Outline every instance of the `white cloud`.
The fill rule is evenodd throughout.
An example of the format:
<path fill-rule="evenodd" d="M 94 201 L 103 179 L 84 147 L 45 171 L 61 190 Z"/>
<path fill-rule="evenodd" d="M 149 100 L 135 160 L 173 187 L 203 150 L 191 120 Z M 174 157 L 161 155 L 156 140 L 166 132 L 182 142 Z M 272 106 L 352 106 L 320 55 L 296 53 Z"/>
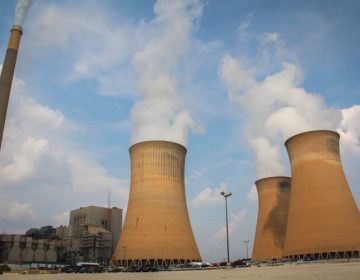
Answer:
<path fill-rule="evenodd" d="M 339 127 L 337 131 L 340 135 L 340 151 L 341 153 L 343 166 L 349 183 L 352 188 L 353 192 L 358 194 L 354 197 L 359 197 L 359 191 L 357 187 L 360 177 L 358 170 L 360 169 L 360 127 L 359 123 L 360 113 L 360 105 L 355 105 L 351 107 L 341 110 L 342 116 L 342 120 Z M 358 201 L 358 205 L 360 202 Z"/>
<path fill-rule="evenodd" d="M 58 148 L 57 146 L 68 132 L 74 127 L 72 123 L 67 120 L 62 113 L 47 106 L 43 106 L 27 96 L 24 92 L 25 84 L 18 79 L 14 79 L 14 85 L 7 118 L 2 146 L 2 156 L 0 159 L 0 173 L 2 177 L 0 188 L 15 186 L 24 187 L 44 186 L 47 184 L 51 186 L 55 184 L 66 185 L 66 180 L 68 172 L 68 167 L 66 155 L 63 150 Z"/>
<path fill-rule="evenodd" d="M 228 98 L 242 113 L 247 124 L 244 134 L 254 155 L 258 179 L 271 176 L 288 175 L 288 159 L 284 145 L 284 141 L 290 137 L 302 132 L 327 129 L 339 132 L 341 137 L 340 141 L 343 166 L 350 186 L 356 185 L 359 179 L 358 173 L 360 158 L 360 126 L 358 120 L 360 116 L 360 104 L 344 109 L 328 107 L 323 99 L 319 94 L 310 92 L 302 87 L 304 75 L 295 55 L 285 47 L 285 44 L 278 33 L 265 33 L 258 37 L 258 54 L 247 57 L 242 52 L 240 57 L 225 55 L 219 65 L 219 75 L 223 82 L 228 93 Z M 358 197 L 358 190 L 353 187 L 354 197 Z M 253 188 L 248 197 L 256 197 L 251 195 L 255 193 Z"/>
<path fill-rule="evenodd" d="M 204 169 L 200 170 L 196 170 L 192 171 L 192 172 L 190 176 L 191 179 L 198 179 L 202 177 L 203 175 Z"/>
<path fill-rule="evenodd" d="M 0 191 L 9 198 L 0 201 L 2 226 L 20 231 L 31 225 L 37 218 L 52 223 L 55 216 L 55 222 L 63 221 L 64 213 L 60 215 L 60 211 L 65 212 L 80 205 L 99 204 L 106 201 L 106 191 L 108 187 L 114 195 L 116 204 L 121 207 L 126 206 L 128 195 L 128 181 L 117 177 L 111 176 L 105 168 L 97 162 L 95 155 L 88 151 L 74 140 L 76 133 L 83 131 L 74 124 L 65 117 L 62 112 L 41 104 L 25 95 L 26 85 L 18 79 L 14 79 L 14 84 L 1 153 L 0 162 L 0 175 L 2 179 L 0 183 Z M 23 198 L 30 202 L 18 202 L 19 195 Z M 44 193 L 47 194 L 45 200 L 43 197 Z M 11 197 L 16 197 L 16 201 Z"/>
<path fill-rule="evenodd" d="M 194 37 L 196 47 L 198 48 L 200 53 L 203 54 L 209 54 L 213 53 L 217 51 L 224 46 L 222 42 L 218 40 L 214 40 L 209 42 L 205 42 L 198 40 L 197 41 Z"/>
<path fill-rule="evenodd" d="M 248 40 L 251 35 L 250 31 L 249 33 L 249 28 L 251 25 L 253 16 L 253 12 L 250 12 L 246 17 L 240 24 L 238 28 L 239 35 L 239 39 L 242 43 L 243 42 L 247 40 Z"/>
<path fill-rule="evenodd" d="M 246 197 L 247 197 L 248 200 L 252 202 L 256 202 L 258 201 L 258 197 L 256 185 L 254 185 L 256 184 L 252 185 L 249 192 Z"/>
<path fill-rule="evenodd" d="M 9 164 L 3 167 L 0 171 L 1 176 L 6 183 L 6 181 L 15 182 L 20 182 L 25 180 L 29 178 L 35 171 L 36 166 L 39 159 L 45 155 L 49 153 L 49 147 L 47 139 L 42 138 L 36 139 L 31 137 L 26 139 L 21 148 L 20 151 L 13 156 L 13 161 Z"/>
<path fill-rule="evenodd" d="M 30 222 L 35 222 L 37 218 L 37 216 L 31 204 L 26 202 L 22 202 L 12 199 L 8 196 L 0 195 L 0 221 L 2 220 L 6 222 L 25 222 L 23 221 Z"/>
<path fill-rule="evenodd" d="M 54 225 L 54 226 L 67 225 L 69 224 L 70 212 L 71 211 L 64 211 L 64 212 L 57 214 L 53 215 Z"/>
<path fill-rule="evenodd" d="M 242 209 L 242 210 L 235 214 L 232 214 L 230 219 L 229 220 L 228 228 L 229 236 L 230 236 L 234 235 L 239 228 L 239 227 L 245 219 L 247 214 L 247 209 Z M 214 234 L 212 235 L 212 239 L 215 240 L 222 240 L 226 239 L 226 226 L 225 226 L 220 229 Z"/>
<path fill-rule="evenodd" d="M 75 81 L 79 79 L 90 79 L 96 81 L 98 85 L 100 93 L 106 95 L 129 95 L 129 89 L 132 78 L 126 68 L 122 67 L 124 63 L 129 61 L 132 50 L 136 47 L 136 40 L 134 40 L 135 27 L 130 26 L 123 21 L 122 24 L 115 23 L 114 19 L 108 16 L 108 11 L 94 6 L 90 3 L 81 6 L 81 13 L 76 4 L 66 5 L 53 4 L 42 5 L 40 9 L 34 10 L 35 18 L 29 22 L 29 31 L 35 39 L 28 43 L 28 49 L 37 52 L 41 49 L 47 49 L 58 50 L 66 54 L 65 58 L 70 57 L 70 61 L 72 69 L 64 71 L 65 77 L 64 81 L 69 82 Z"/>
<path fill-rule="evenodd" d="M 226 191 L 227 187 L 227 183 L 223 183 L 217 188 L 213 189 L 209 187 L 204 188 L 194 199 L 193 202 L 194 205 L 200 207 L 204 206 L 215 205 L 221 203 L 222 203 L 223 197 L 220 195 L 221 191 Z"/>
<path fill-rule="evenodd" d="M 128 191 L 127 183 L 128 184 L 127 180 L 123 180 L 118 178 L 112 177 L 108 175 L 106 170 L 100 165 L 95 162 L 90 158 L 83 154 L 79 157 L 78 153 L 77 156 L 73 156 L 69 155 L 68 159 L 70 167 L 71 173 L 71 182 L 72 188 L 75 192 L 82 193 L 97 193 L 100 191 L 106 193 L 107 189 L 111 190 L 111 192 L 116 192 L 117 195 L 120 190 L 121 197 L 127 197 Z"/>
<path fill-rule="evenodd" d="M 154 9 L 156 16 L 154 20 L 148 23 L 143 23 L 139 32 L 142 38 L 147 38 L 144 43 L 145 47 L 143 50 L 139 51 L 133 56 L 132 63 L 139 77 L 137 88 L 137 92 L 140 98 L 131 110 L 131 114 L 133 126 L 132 137 L 132 143 L 135 143 L 148 140 L 164 140 L 176 142 L 186 146 L 188 130 L 190 128 L 196 132 L 198 128 L 189 111 L 183 103 L 178 86 L 178 72 L 182 61 L 187 56 L 191 43 L 191 34 L 197 21 L 201 15 L 202 11 L 202 6 L 201 2 L 196 0 L 180 1 L 166 1 L 160 0 L 155 3 Z"/>
<path fill-rule="evenodd" d="M 341 140 L 347 144 L 346 146 L 352 146 L 355 150 L 360 147 L 359 143 L 360 135 L 360 124 L 359 120 L 360 116 L 360 105 L 353 105 L 355 106 L 341 110 L 342 116 L 342 118 L 338 132 L 341 134 Z"/>
<path fill-rule="evenodd" d="M 272 176 L 275 174 L 284 174 L 286 170 L 284 166 L 281 162 L 280 147 L 271 143 L 267 138 L 261 137 L 255 138 L 249 139 L 249 143 L 254 153 L 256 164 L 256 168 L 259 178 L 268 177 Z"/>
<path fill-rule="evenodd" d="M 13 84 L 13 89 L 8 111 L 2 146 L 2 155 L 0 159 L 0 173 L 2 177 L 2 181 L 0 184 L 0 189 L 13 186 L 29 187 L 59 184 L 60 185 L 67 185 L 66 180 L 68 172 L 68 167 L 66 153 L 57 147 L 62 141 L 66 135 L 76 127 L 73 123 L 66 119 L 64 115 L 59 111 L 46 106 L 41 105 L 24 93 L 26 89 L 25 83 L 15 77 Z"/>
<path fill-rule="evenodd" d="M 20 26 L 22 26 L 22 24 L 29 9 L 33 1 L 34 0 L 17 0 L 17 2 L 15 10 L 15 19 L 14 24 Z"/>
<path fill-rule="evenodd" d="M 27 97 L 22 97 L 28 99 L 22 101 L 18 106 L 17 110 L 19 115 L 22 119 L 26 119 L 29 122 L 35 123 L 46 126 L 48 128 L 53 129 L 57 129 L 65 124 L 66 120 L 64 116 L 60 111 L 51 109 L 47 106 L 45 106 L 38 104 L 33 100 Z"/>
<path fill-rule="evenodd" d="M 15 77 L 12 86 L 12 92 L 9 104 L 4 135 L 5 145 L 10 145 L 14 142 L 19 141 L 19 138 L 23 139 L 26 135 L 30 134 L 35 138 L 46 138 L 42 136 L 47 134 L 47 138 L 54 139 L 53 134 L 57 136 L 56 132 L 60 132 L 64 134 L 79 129 L 76 125 L 65 117 L 63 113 L 58 110 L 51 108 L 50 107 L 39 103 L 25 93 L 26 91 L 26 84 L 21 80 L 20 80 Z"/>
<path fill-rule="evenodd" d="M 55 49 L 71 58 L 65 62 L 71 64 L 72 71 L 64 70 L 65 82 L 73 82 L 80 79 L 88 79 L 97 82 L 100 94 L 129 96 L 134 90 L 136 74 L 139 77 L 136 90 L 140 98 L 134 106 L 131 112 L 133 126 L 132 143 L 148 140 L 167 140 L 186 145 L 187 141 L 188 130 L 192 129 L 195 133 L 202 133 L 205 129 L 196 123 L 190 111 L 180 96 L 179 83 L 179 72 L 187 56 L 192 43 L 192 31 L 196 28 L 197 22 L 201 16 L 203 5 L 199 0 L 173 1 L 167 1 L 159 0 L 154 5 L 155 19 L 151 21 L 142 20 L 138 25 L 129 25 L 125 19 L 121 19 L 121 24 L 115 23 L 115 19 L 109 17 L 107 11 L 98 7 L 94 7 L 91 3 L 81 8 L 81 12 L 74 5 L 64 6 L 50 4 L 42 6 L 36 14 L 35 19 L 30 22 L 30 32 L 37 40 L 29 42 L 29 49 L 38 53 L 40 49 Z M 132 62 L 134 69 L 123 66 Z M 217 47 L 216 42 L 211 48 Z"/>
<path fill-rule="evenodd" d="M 279 38 L 280 38 L 278 33 L 274 32 L 272 33 L 267 33 L 263 34 L 262 39 L 264 42 L 265 43 L 277 43 L 279 42 Z"/>
<path fill-rule="evenodd" d="M 279 143 L 283 144 L 286 139 L 298 133 L 319 129 L 326 129 L 335 130 L 341 119 L 340 110 L 328 108 L 321 97 L 315 94 L 311 93 L 300 87 L 303 78 L 301 69 L 297 64 L 283 63 L 280 71 L 267 75 L 262 81 L 257 78 L 255 69 L 248 69 L 241 60 L 226 54 L 220 64 L 219 74 L 227 89 L 229 98 L 235 105 L 240 107 L 247 119 L 248 125 L 246 135 L 250 146 L 254 152 L 257 165 L 257 178 L 272 176 L 284 175 L 286 169 L 281 159 L 281 151 Z M 276 41 L 279 37 L 268 33 L 267 40 Z"/>

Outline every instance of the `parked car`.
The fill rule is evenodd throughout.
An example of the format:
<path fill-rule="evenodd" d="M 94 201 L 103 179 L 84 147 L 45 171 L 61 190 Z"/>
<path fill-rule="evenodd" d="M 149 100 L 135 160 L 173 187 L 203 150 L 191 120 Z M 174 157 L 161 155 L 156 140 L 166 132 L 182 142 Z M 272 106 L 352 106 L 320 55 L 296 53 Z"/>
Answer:
<path fill-rule="evenodd" d="M 145 266 L 141 267 L 141 272 L 157 272 L 160 270 L 155 266 Z"/>
<path fill-rule="evenodd" d="M 80 269 L 80 267 L 76 266 L 66 266 L 60 270 L 62 271 L 60 272 L 69 273 L 78 273 Z"/>
<path fill-rule="evenodd" d="M 125 268 L 123 267 L 116 267 L 112 268 L 110 268 L 106 271 L 113 273 L 126 271 L 125 270 Z"/>
<path fill-rule="evenodd" d="M 216 269 L 220 267 L 221 266 L 217 263 L 213 263 L 211 264 L 206 268 L 209 269 Z"/>
<path fill-rule="evenodd" d="M 239 259 L 237 260 L 233 262 L 232 261 L 232 266 L 235 267 L 250 267 L 250 265 L 247 260 L 243 259 Z"/>

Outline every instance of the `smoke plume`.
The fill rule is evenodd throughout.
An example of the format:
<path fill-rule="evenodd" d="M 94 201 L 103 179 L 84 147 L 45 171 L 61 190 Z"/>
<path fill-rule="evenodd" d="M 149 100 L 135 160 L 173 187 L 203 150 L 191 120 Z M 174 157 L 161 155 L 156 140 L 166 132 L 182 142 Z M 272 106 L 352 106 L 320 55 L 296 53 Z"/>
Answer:
<path fill-rule="evenodd" d="M 336 130 L 341 120 L 341 114 L 340 110 L 327 107 L 321 96 L 307 91 L 300 86 L 303 80 L 301 68 L 297 63 L 283 63 L 280 71 L 268 75 L 262 79 L 257 78 L 256 73 L 246 67 L 242 60 L 226 54 L 220 63 L 219 74 L 227 89 L 229 98 L 242 111 L 248 122 L 246 134 L 250 146 L 255 156 L 258 178 L 273 176 L 284 175 L 286 169 L 282 162 L 282 153 L 285 149 L 283 144 L 286 139 L 296 134 L 307 131 L 321 129 Z"/>
<path fill-rule="evenodd" d="M 34 0 L 17 0 L 17 2 L 15 12 L 15 20 L 14 24 L 18 26 L 22 26 L 23 22 L 28 11 L 33 1 Z"/>
<path fill-rule="evenodd" d="M 137 87 L 137 93 L 140 98 L 135 104 L 131 112 L 132 121 L 133 123 L 132 140 L 132 144 L 147 140 L 166 140 L 176 142 L 186 146 L 188 129 L 191 128 L 196 130 L 196 125 L 190 113 L 185 107 L 181 98 L 178 86 L 178 76 L 182 61 L 186 58 L 191 42 L 191 34 L 194 28 L 196 21 L 200 18 L 202 11 L 202 4 L 198 0 L 174 1 L 159 0 L 154 7 L 156 18 L 151 22 L 144 25 L 144 34 L 149 38 L 144 49 L 134 55 L 132 63 L 139 76 Z"/>

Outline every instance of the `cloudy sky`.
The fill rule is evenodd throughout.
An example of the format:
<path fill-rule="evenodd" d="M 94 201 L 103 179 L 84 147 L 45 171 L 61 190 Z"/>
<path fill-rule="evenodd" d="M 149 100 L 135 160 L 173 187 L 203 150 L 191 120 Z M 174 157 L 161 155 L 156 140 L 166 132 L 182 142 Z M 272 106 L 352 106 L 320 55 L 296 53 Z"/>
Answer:
<path fill-rule="evenodd" d="M 129 190 L 129 145 L 140 141 L 157 139 L 174 141 L 187 146 L 186 177 L 187 202 L 194 233 L 204 261 L 225 260 L 226 252 L 224 200 L 219 194 L 222 190 L 233 192 L 229 202 L 230 255 L 232 259 L 246 256 L 245 239 L 253 241 L 257 214 L 257 197 L 254 181 L 267 176 L 290 175 L 288 158 L 283 143 L 289 137 L 300 132 L 317 129 L 332 129 L 341 133 L 341 149 L 343 165 L 356 202 L 360 204 L 360 91 L 360 56 L 359 1 L 291 1 L 214 0 L 152 1 L 39 0 L 34 2 L 23 25 L 23 33 L 0 158 L 0 232 L 21 233 L 30 227 L 67 224 L 69 210 L 89 205 L 107 206 L 107 195 L 111 192 L 111 205 L 126 209 Z M 3 62 L 11 25 L 14 21 L 15 0 L 2 0 L 0 12 L 0 55 Z"/>

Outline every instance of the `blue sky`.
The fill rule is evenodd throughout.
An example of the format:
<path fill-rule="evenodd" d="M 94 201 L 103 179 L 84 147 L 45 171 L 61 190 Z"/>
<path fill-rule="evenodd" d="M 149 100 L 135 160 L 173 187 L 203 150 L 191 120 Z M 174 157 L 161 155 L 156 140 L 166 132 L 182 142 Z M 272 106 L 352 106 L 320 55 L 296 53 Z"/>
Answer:
<path fill-rule="evenodd" d="M 224 260 L 226 253 L 224 202 L 219 194 L 222 189 L 234 194 L 229 199 L 230 227 L 230 254 L 232 259 L 246 256 L 243 240 L 253 241 L 257 214 L 257 198 L 253 183 L 261 177 L 290 174 L 284 140 L 297 133 L 314 129 L 333 129 L 341 133 L 341 148 L 343 165 L 355 199 L 359 204 L 360 128 L 359 64 L 360 22 L 358 1 L 267 1 L 107 1 L 44 1 L 34 1 L 23 26 L 24 32 L 22 38 L 0 159 L 0 231 L 9 233 L 22 231 L 34 226 L 67 224 L 69 210 L 88 205 L 107 205 L 107 192 L 111 192 L 112 205 L 126 209 L 129 187 L 129 146 L 136 141 L 159 139 L 175 141 L 187 145 L 186 176 L 187 201 L 193 229 L 203 259 L 211 261 Z M 14 17 L 15 1 L 5 0 L 0 5 L 0 53 L 2 62 Z"/>

